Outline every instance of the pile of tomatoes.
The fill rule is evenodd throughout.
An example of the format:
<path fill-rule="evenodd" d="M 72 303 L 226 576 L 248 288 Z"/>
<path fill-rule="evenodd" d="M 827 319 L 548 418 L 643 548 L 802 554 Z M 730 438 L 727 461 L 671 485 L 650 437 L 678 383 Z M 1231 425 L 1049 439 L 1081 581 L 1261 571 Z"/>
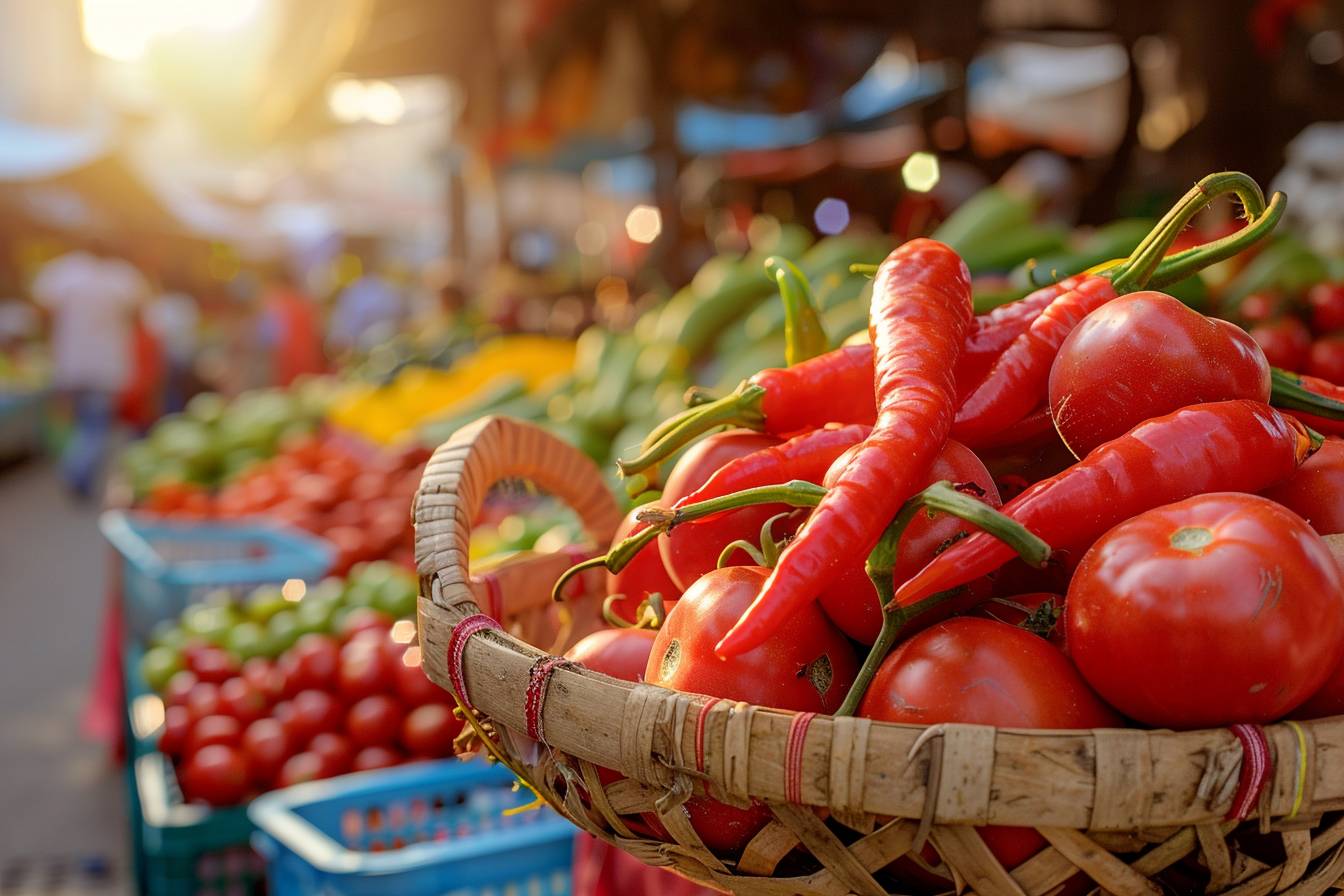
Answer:
<path fill-rule="evenodd" d="M 157 749 L 173 759 L 184 798 L 219 806 L 237 804 L 264 790 L 346 773 L 387 767 L 414 760 L 449 756 L 463 723 L 455 717 L 449 696 L 429 681 L 422 670 L 413 621 L 394 618 L 370 606 L 352 606 L 326 631 L 308 631 L 274 659 L 257 654 L 242 661 L 221 643 L 190 635 L 178 648 L 184 668 L 172 674 L 160 688 L 166 711 Z"/>
<path fill-rule="evenodd" d="M 1235 314 L 1262 348 L 1270 364 L 1276 367 L 1308 374 L 1337 383 L 1344 382 L 1344 283 L 1323 282 L 1313 285 L 1304 295 L 1295 297 L 1279 292 L 1258 292 L 1245 297 Z"/>
<path fill-rule="evenodd" d="M 337 549 L 332 571 L 341 575 L 356 563 L 385 558 L 413 569 L 413 531 L 409 508 L 430 451 L 415 443 L 393 451 L 361 450 L 347 439 L 330 433 L 304 434 L 284 438 L 277 456 L 253 463 L 213 494 L 202 486 L 179 480 L 160 482 L 151 489 L 141 506 L 148 511 L 173 517 L 230 519 L 260 514 L 326 538 Z"/>

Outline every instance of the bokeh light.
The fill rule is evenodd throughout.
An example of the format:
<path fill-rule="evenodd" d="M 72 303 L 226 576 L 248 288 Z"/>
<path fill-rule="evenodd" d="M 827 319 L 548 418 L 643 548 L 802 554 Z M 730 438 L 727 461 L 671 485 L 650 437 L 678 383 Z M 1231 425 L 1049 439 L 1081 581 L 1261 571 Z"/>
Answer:
<path fill-rule="evenodd" d="M 820 201 L 814 211 L 813 218 L 818 230 L 827 235 L 834 235 L 843 232 L 850 222 L 850 212 L 848 204 L 842 200 L 834 197 L 828 197 Z"/>
<path fill-rule="evenodd" d="M 658 208 L 650 205 L 641 204 L 634 207 L 627 216 L 625 226 L 627 234 L 632 241 L 645 244 L 652 243 L 660 235 L 662 227 L 661 214 Z"/>
<path fill-rule="evenodd" d="M 941 176 L 938 158 L 933 154 L 925 152 L 916 152 L 911 155 L 902 166 L 901 171 L 902 179 L 906 187 L 915 192 L 928 192 L 936 186 Z"/>

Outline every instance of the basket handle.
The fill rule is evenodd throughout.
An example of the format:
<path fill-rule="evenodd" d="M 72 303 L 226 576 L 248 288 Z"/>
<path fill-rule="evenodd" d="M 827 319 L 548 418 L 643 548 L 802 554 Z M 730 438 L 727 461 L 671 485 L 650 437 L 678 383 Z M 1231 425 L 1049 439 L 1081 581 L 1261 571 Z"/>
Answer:
<path fill-rule="evenodd" d="M 422 594 L 444 609 L 467 615 L 489 605 L 486 582 L 472 579 L 468 565 L 470 530 L 491 487 L 502 479 L 525 478 L 564 501 L 575 511 L 594 545 L 608 545 L 623 515 L 594 462 L 577 449 L 535 425 L 502 416 L 486 416 L 462 428 L 436 450 L 427 465 L 414 504 L 415 552 Z M 530 604 L 540 603 L 559 574 L 574 561 L 568 554 L 525 554 L 492 570 L 490 586 L 509 599 L 509 614 L 527 609 L 516 602 L 522 596 Z"/>

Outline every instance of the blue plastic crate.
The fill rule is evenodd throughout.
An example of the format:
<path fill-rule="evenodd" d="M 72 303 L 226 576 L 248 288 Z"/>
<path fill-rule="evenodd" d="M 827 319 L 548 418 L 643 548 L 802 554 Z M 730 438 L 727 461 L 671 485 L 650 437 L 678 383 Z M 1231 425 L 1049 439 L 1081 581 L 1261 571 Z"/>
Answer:
<path fill-rule="evenodd" d="M 248 812 L 257 829 L 252 842 L 267 861 L 267 881 L 274 896 L 569 896 L 571 881 L 574 826 L 547 808 L 506 815 L 505 810 L 529 802 L 530 792 L 512 790 L 513 776 L 506 768 L 476 760 L 467 762 L 450 759 L 346 776 L 265 794 L 254 801 Z"/>
<path fill-rule="evenodd" d="M 256 521 L 222 522 L 184 522 L 119 511 L 107 511 L 100 520 L 101 531 L 120 556 L 127 633 L 135 639 L 146 639 L 157 622 L 178 617 L 184 608 L 221 587 L 241 598 L 245 592 L 262 584 L 277 584 L 293 578 L 311 582 L 320 579 L 330 567 L 334 551 L 327 541 L 287 527 Z"/>

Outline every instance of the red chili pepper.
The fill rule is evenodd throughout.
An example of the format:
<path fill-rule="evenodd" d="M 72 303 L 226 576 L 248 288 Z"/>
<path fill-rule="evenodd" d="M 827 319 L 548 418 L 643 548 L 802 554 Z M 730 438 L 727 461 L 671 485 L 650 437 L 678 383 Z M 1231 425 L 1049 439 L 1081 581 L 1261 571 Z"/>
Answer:
<path fill-rule="evenodd" d="M 673 504 L 674 509 L 751 488 L 799 480 L 820 484 L 827 471 L 839 456 L 868 436 L 872 427 L 860 424 L 830 426 L 808 431 L 782 443 L 776 444 L 730 461 L 716 471 L 698 489 Z M 696 519 L 691 525 L 716 518 L 718 514 Z"/>
<path fill-rule="evenodd" d="M 1141 424 L 1122 437 L 1099 446 L 1072 467 L 1027 489 L 1004 506 L 1001 511 L 1053 546 L 1081 551 L 1117 523 L 1147 510 L 1201 493 L 1220 491 L 1257 492 L 1289 476 L 1314 448 L 1302 424 L 1257 401 L 1236 400 L 1192 405 Z M 892 603 L 904 607 L 992 572 L 1014 557 L 1014 550 L 987 533 L 977 533 L 949 548 L 897 589 Z"/>
<path fill-rule="evenodd" d="M 875 280 L 870 316 L 878 409 L 877 420 L 868 438 L 846 454 L 843 469 L 827 473 L 829 490 L 784 552 L 755 601 L 715 648 L 723 656 L 735 656 L 757 646 L 798 609 L 817 597 L 828 574 L 859 557 L 866 556 L 905 501 L 926 485 L 928 474 L 945 441 L 952 421 L 955 395 L 954 365 L 972 317 L 970 272 L 952 248 L 933 240 L 917 239 L 900 246 L 881 264 Z"/>
<path fill-rule="evenodd" d="M 1325 435 L 1344 435 L 1344 388 L 1322 378 L 1293 373 L 1272 367 L 1271 374 L 1272 389 L 1271 403 L 1313 429 Z M 1328 412 L 1332 417 L 1321 416 Z"/>
<path fill-rule="evenodd" d="M 1011 448 L 1043 440 L 1049 434 L 1053 439 L 1058 440 L 1049 408 L 1044 406 L 1037 409 L 1002 431 L 983 441 L 979 446 L 980 450 Z"/>
<path fill-rule="evenodd" d="M 1033 322 L 1054 299 L 1074 288 L 1083 278 L 1075 276 L 1041 288 L 1016 301 L 1002 305 L 983 315 L 976 315 L 957 362 L 957 384 L 959 401 L 981 383 L 999 357 Z"/>

